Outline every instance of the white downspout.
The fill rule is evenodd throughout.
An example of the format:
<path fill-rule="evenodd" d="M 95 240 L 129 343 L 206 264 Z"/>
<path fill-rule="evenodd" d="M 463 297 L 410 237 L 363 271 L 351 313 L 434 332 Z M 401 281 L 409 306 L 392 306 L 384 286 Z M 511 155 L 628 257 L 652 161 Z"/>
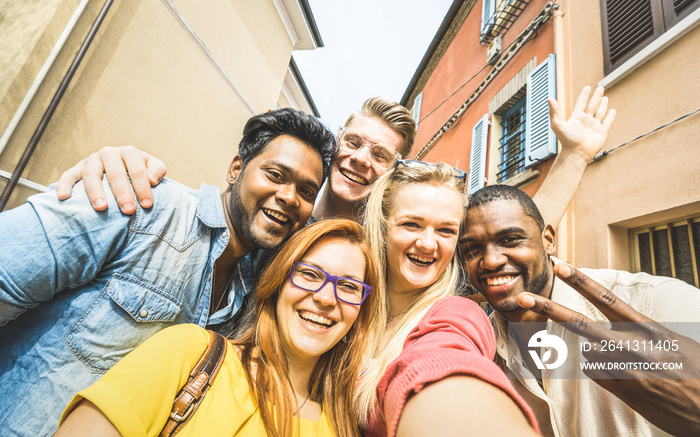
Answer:
<path fill-rule="evenodd" d="M 75 26 L 78 20 L 81 16 L 90 0 L 82 0 L 74 12 L 63 31 L 59 37 L 25 96 L 3 134 L 0 138 L 0 156 L 4 150 L 16 128 L 34 97 L 38 89 L 43 82 L 45 78 Z"/>

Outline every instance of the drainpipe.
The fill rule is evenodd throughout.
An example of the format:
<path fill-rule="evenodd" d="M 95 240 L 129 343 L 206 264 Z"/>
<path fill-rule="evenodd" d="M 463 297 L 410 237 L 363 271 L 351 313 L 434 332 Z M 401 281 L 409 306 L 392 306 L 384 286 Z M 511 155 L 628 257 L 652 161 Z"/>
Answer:
<path fill-rule="evenodd" d="M 53 65 L 57 57 L 82 14 L 89 0 L 82 0 L 74 12 L 58 39 L 18 108 L 0 140 L 0 156 L 6 146 L 29 105 L 33 99 L 39 87 L 44 80 L 48 72 Z"/>
<path fill-rule="evenodd" d="M 0 197 L 0 212 L 4 209 L 28 162 L 44 132 L 83 58 L 93 40 L 112 4 L 114 0 L 107 0 L 95 21 L 58 88 L 40 121 L 21 158 L 14 170 L 10 179 Z"/>
<path fill-rule="evenodd" d="M 558 6 L 553 12 L 553 28 L 554 50 L 556 61 L 557 98 L 562 108 L 567 108 L 567 89 L 565 81 L 567 75 L 565 59 L 566 56 L 564 40 L 564 24 L 563 19 L 564 13 L 561 6 Z"/>
<path fill-rule="evenodd" d="M 553 13 L 553 42 L 556 61 L 556 85 L 557 99 L 561 107 L 568 112 L 567 104 L 568 100 L 568 84 L 566 81 L 568 76 L 566 66 L 566 58 L 568 54 L 565 49 L 564 34 L 564 13 L 562 6 L 558 5 L 557 9 Z M 560 254 L 565 254 L 565 260 L 574 265 L 576 265 L 574 257 L 574 231 L 575 227 L 574 214 L 575 196 L 571 203 L 557 229 L 558 238 L 557 245 Z M 567 6 L 569 2 L 564 2 Z"/>

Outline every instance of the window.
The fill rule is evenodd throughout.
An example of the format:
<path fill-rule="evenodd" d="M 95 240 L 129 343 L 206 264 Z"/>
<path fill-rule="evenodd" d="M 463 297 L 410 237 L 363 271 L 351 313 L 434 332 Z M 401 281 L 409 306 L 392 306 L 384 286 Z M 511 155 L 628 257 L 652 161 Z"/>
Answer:
<path fill-rule="evenodd" d="M 501 122 L 502 133 L 499 150 L 500 160 L 497 176 L 498 183 L 501 183 L 523 171 L 525 159 L 525 106 L 526 98 L 519 101 L 503 115 Z"/>
<path fill-rule="evenodd" d="M 604 68 L 606 75 L 637 53 L 700 6 L 700 0 L 600 0 L 603 38 Z"/>
<path fill-rule="evenodd" d="M 483 0 L 482 9 L 481 33 L 483 42 L 483 36 L 489 34 L 489 30 L 494 26 L 490 19 L 494 16 L 495 10 L 495 4 L 496 0 Z"/>
<path fill-rule="evenodd" d="M 642 271 L 650 274 L 678 278 L 696 287 L 700 285 L 698 275 L 698 255 L 700 251 L 700 215 L 668 223 L 654 225 L 630 230 L 630 240 L 633 271 L 637 272 Z"/>
<path fill-rule="evenodd" d="M 504 86 L 489 103 L 489 110 L 494 112 L 494 135 L 499 139 L 498 152 L 490 155 L 494 165 L 491 169 L 490 177 L 496 179 L 498 183 L 505 183 L 520 187 L 537 176 L 536 172 L 523 173 L 525 169 L 532 167 L 556 154 L 557 148 L 557 140 L 550 128 L 547 99 L 555 97 L 555 62 L 554 55 L 549 55 L 546 60 L 536 67 L 534 58 Z M 511 179 L 522 173 L 522 177 Z"/>

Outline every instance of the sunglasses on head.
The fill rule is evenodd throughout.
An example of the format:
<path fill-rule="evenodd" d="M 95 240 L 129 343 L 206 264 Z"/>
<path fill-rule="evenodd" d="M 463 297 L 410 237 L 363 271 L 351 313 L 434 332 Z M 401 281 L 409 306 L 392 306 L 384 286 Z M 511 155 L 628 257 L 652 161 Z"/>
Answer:
<path fill-rule="evenodd" d="M 417 168 L 427 166 L 436 166 L 436 163 L 431 163 L 417 160 L 403 159 L 398 159 L 395 166 L 395 169 L 402 165 L 408 167 Z M 466 183 L 466 178 L 467 174 L 463 170 L 453 167 L 452 166 L 453 173 L 456 178 Z"/>

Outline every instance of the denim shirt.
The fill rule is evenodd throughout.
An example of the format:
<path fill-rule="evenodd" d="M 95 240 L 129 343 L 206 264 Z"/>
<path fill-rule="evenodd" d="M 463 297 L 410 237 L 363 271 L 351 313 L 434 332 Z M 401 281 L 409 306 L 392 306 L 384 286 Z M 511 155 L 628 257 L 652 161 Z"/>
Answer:
<path fill-rule="evenodd" d="M 252 286 L 252 263 L 250 257 L 241 260 L 232 278 L 228 305 L 209 318 L 213 265 L 229 241 L 219 189 L 203 184 L 197 192 L 167 179 L 154 188 L 155 206 L 149 210 L 139 209 L 132 215 L 122 215 L 105 181 L 109 207 L 104 213 L 93 210 L 82 186 L 76 186 L 71 199 L 60 202 L 53 191 L 31 197 L 28 203 L 0 215 L 0 370 L 0 386 L 5 400 L 0 411 L 1 435 L 49 435 L 54 432 L 60 414 L 75 393 L 91 384 L 125 355 L 156 332 L 174 324 L 193 323 L 204 326 L 229 320 L 240 307 L 244 295 Z"/>

